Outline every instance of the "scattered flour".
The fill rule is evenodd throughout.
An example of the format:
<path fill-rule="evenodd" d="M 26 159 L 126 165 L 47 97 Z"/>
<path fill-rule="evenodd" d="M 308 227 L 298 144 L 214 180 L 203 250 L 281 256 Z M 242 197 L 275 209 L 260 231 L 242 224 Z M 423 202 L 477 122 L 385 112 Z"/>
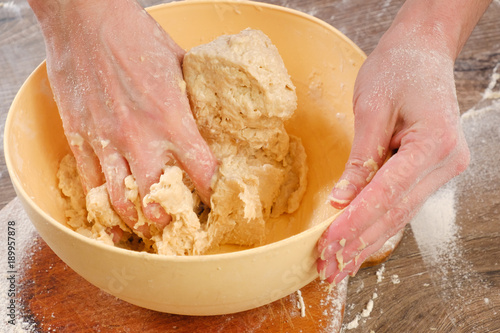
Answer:
<path fill-rule="evenodd" d="M 361 317 L 360 315 L 356 315 L 356 317 L 350 322 L 345 326 L 345 329 L 350 330 L 358 327 L 359 325 L 359 321 Z"/>
<path fill-rule="evenodd" d="M 382 264 L 379 269 L 378 269 L 376 273 L 377 279 L 377 283 L 381 283 L 382 282 L 384 278 L 383 274 L 385 271 L 385 264 Z"/>
<path fill-rule="evenodd" d="M 369 317 L 373 309 L 374 303 L 373 298 L 368 301 L 368 302 L 365 309 L 362 311 L 361 316 L 362 317 L 366 318 Z"/>
<path fill-rule="evenodd" d="M 342 332 L 358 328 L 361 324 L 365 323 L 368 318 L 370 318 L 372 312 L 374 308 L 375 301 L 379 296 L 377 292 L 377 286 L 375 289 L 371 297 L 366 304 L 362 311 L 356 314 L 353 320 L 347 323 L 344 323 L 342 327 Z M 384 278 L 385 264 L 381 264 L 379 268 L 376 273 L 377 283 L 381 283 Z M 364 286 L 364 282 L 357 288 L 357 292 L 360 292 Z M 355 304 L 351 304 L 350 309 L 354 309 Z"/>
<path fill-rule="evenodd" d="M 378 298 L 378 293 L 374 292 L 371 298 L 367 303 L 364 309 L 358 314 L 355 317 L 352 321 L 344 325 L 343 328 L 345 330 L 351 330 L 356 328 L 360 325 L 360 321 L 363 319 L 369 318 L 374 308 L 374 300 Z"/>
<path fill-rule="evenodd" d="M 484 92 L 482 98 L 482 100 L 493 99 L 499 99 L 500 97 L 500 87 L 499 83 L 500 75 L 500 63 L 494 67 L 492 75 L 489 83 L 488 86 Z M 499 89 L 495 92 L 495 87 Z"/>
<path fill-rule="evenodd" d="M 396 274 L 395 274 L 391 276 L 391 280 L 393 284 L 399 284 L 401 282 L 398 275 Z"/>
<path fill-rule="evenodd" d="M 297 290 L 298 303 L 297 306 L 301 311 L 301 317 L 305 317 L 306 314 L 305 311 L 306 310 L 304 300 L 302 296 L 301 290 Z"/>
<path fill-rule="evenodd" d="M 325 318 L 328 318 L 328 322 L 324 329 L 323 333 L 328 333 L 337 332 L 341 329 L 342 325 L 342 316 L 339 316 L 345 304 L 345 299 L 347 292 L 348 279 L 343 279 L 337 286 L 337 293 L 329 293 L 324 299 L 320 300 L 320 305 L 325 308 L 322 314 Z M 321 282 L 326 285 L 326 282 Z"/>
<path fill-rule="evenodd" d="M 426 202 L 421 210 L 413 220 L 411 226 L 419 247 L 422 252 L 432 257 L 432 260 L 437 261 L 442 257 L 454 251 L 458 229 L 458 227 L 455 223 L 456 212 L 454 202 L 455 188 L 454 183 L 450 183 L 435 194 Z"/>

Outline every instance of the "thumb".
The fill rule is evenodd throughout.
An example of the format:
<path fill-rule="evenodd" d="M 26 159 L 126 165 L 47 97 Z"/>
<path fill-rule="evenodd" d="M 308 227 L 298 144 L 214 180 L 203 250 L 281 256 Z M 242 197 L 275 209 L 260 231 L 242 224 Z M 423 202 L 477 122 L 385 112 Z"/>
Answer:
<path fill-rule="evenodd" d="M 328 199 L 333 207 L 340 209 L 345 208 L 362 190 L 367 185 L 384 162 L 389 153 L 389 146 L 392 134 L 392 130 L 387 129 L 389 123 L 383 113 L 370 110 L 368 105 L 365 107 L 358 103 L 355 106 L 355 134 L 349 158 L 346 164 L 344 172 L 334 187 Z"/>
<path fill-rule="evenodd" d="M 198 132 L 190 137 L 190 140 L 184 140 L 182 148 L 175 151 L 174 154 L 183 169 L 189 176 L 196 188 L 201 200 L 207 205 L 210 206 L 210 198 L 212 191 L 212 178 L 216 172 L 218 167 L 218 162 L 208 145 Z"/>

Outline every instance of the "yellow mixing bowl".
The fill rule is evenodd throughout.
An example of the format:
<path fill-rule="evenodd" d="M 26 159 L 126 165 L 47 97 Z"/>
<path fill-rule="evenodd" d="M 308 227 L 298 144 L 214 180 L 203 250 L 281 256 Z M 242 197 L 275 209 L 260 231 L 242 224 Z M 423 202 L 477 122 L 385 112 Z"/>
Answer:
<path fill-rule="evenodd" d="M 13 184 L 30 218 L 41 236 L 57 255 L 75 271 L 94 285 L 119 298 L 142 307 L 169 313 L 192 315 L 211 315 L 238 312 L 270 303 L 299 289 L 317 277 L 315 265 L 317 240 L 338 212 L 326 203 L 328 193 L 342 173 L 350 150 L 353 134 L 352 95 L 355 78 L 365 56 L 360 49 L 333 27 L 315 18 L 294 10 L 256 2 L 205 1 L 171 3 L 149 8 L 149 12 L 171 35 L 185 49 L 210 41 L 219 35 L 236 33 L 248 27 L 263 30 L 278 48 L 297 89 L 299 108 L 287 125 L 288 132 L 301 137 L 308 156 L 309 170 L 307 191 L 299 210 L 290 216 L 270 223 L 268 244 L 257 248 L 202 256 L 178 257 L 139 253 L 105 245 L 80 235 L 65 226 L 65 217 L 57 186 L 56 173 L 60 159 L 69 151 L 43 62 L 30 76 L 19 91 L 8 114 L 4 138 L 6 161 Z"/>

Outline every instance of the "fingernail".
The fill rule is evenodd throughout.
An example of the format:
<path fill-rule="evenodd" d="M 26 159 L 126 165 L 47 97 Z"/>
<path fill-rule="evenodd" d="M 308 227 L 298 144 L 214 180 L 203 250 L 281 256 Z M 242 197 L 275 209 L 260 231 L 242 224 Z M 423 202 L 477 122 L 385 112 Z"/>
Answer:
<path fill-rule="evenodd" d="M 354 277 L 357 273 L 359 271 L 359 267 L 355 268 L 351 273 L 348 274 L 352 277 Z"/>
<path fill-rule="evenodd" d="M 325 255 L 326 249 L 327 251 L 328 246 L 325 246 L 321 252 L 320 257 L 321 260 L 326 260 Z"/>
<path fill-rule="evenodd" d="M 356 186 L 352 184 L 347 180 L 343 179 L 336 184 L 331 193 L 328 197 L 328 200 L 333 204 L 344 205 L 352 201 L 356 195 L 357 191 Z"/>
<path fill-rule="evenodd" d="M 360 237 L 359 236 L 360 246 L 358 248 L 359 252 L 360 251 L 364 250 L 367 246 L 367 245 L 364 240 Z"/>
<path fill-rule="evenodd" d="M 333 242 L 325 246 L 321 252 L 320 257 L 321 260 L 327 260 L 331 258 L 337 251 L 341 250 L 343 246 L 336 242 Z"/>
<path fill-rule="evenodd" d="M 331 292 L 333 289 L 334 287 L 335 289 L 336 285 L 335 281 L 331 281 L 333 282 L 329 283 L 328 288 L 328 293 L 332 293 Z"/>
<path fill-rule="evenodd" d="M 341 273 L 344 269 L 344 268 L 346 265 L 343 260 L 343 248 L 336 252 L 336 257 L 338 264 L 338 268 Z"/>
<path fill-rule="evenodd" d="M 320 270 L 319 275 L 320 280 L 326 280 L 326 267 L 327 269 L 326 265 L 324 268 Z"/>
<path fill-rule="evenodd" d="M 339 273 L 335 278 L 333 282 L 334 283 L 338 284 L 339 283 L 348 275 L 346 272 L 341 272 L 343 273 Z"/>
<path fill-rule="evenodd" d="M 360 256 L 360 254 L 357 254 L 354 259 L 355 266 L 356 264 L 357 266 Z"/>

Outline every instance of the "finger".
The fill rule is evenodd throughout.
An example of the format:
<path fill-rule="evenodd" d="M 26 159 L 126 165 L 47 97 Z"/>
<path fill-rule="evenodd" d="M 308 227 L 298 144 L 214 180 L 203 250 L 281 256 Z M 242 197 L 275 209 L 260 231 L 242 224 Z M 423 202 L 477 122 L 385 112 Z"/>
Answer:
<path fill-rule="evenodd" d="M 110 200 L 114 210 L 120 217 L 132 230 L 136 230 L 134 227 L 138 220 L 138 215 L 134 203 L 127 199 L 126 193 L 125 178 L 130 175 L 130 171 L 127 161 L 118 153 L 110 148 L 99 150 L 98 154 L 101 164 L 102 170 L 106 180 L 106 186 Z M 145 232 L 145 236 L 149 238 L 149 231 L 143 228 L 139 231 Z"/>
<path fill-rule="evenodd" d="M 207 145 L 200 136 L 199 144 L 190 147 L 186 147 L 182 154 L 177 155 L 178 160 L 182 167 L 190 177 L 194 184 L 201 199 L 206 205 L 210 206 L 210 197 L 212 193 L 212 182 L 218 166 L 218 163 L 215 157 Z"/>
<path fill-rule="evenodd" d="M 77 164 L 77 168 L 84 191 L 86 194 L 91 189 L 99 186 L 104 183 L 104 179 L 99 161 L 92 148 L 87 142 L 83 141 L 83 138 L 77 134 L 68 135 L 68 140 Z"/>
<path fill-rule="evenodd" d="M 217 169 L 218 163 L 215 157 L 211 151 L 208 145 L 201 135 L 190 110 L 180 114 L 182 115 L 173 123 L 178 124 L 175 135 L 172 136 L 173 146 L 178 148 L 171 150 L 181 167 L 187 173 L 194 184 L 201 199 L 206 205 L 210 206 L 210 198 L 212 191 L 212 185 L 213 177 Z M 186 102 L 179 106 L 180 108 L 185 107 L 189 108 L 186 97 Z"/>
<path fill-rule="evenodd" d="M 330 194 L 329 199 L 330 203 L 337 209 L 341 209 L 347 206 L 361 191 L 373 177 L 386 158 L 392 133 L 387 130 L 392 125 L 387 118 L 379 115 L 386 114 L 377 111 L 381 109 L 368 103 L 364 100 L 358 99 L 355 103 L 355 133 L 360 135 L 355 135 L 350 155 L 344 171 L 342 175 Z"/>
<path fill-rule="evenodd" d="M 210 205 L 210 198 L 212 191 L 211 187 L 212 179 L 218 164 L 216 159 L 205 140 L 204 140 L 199 131 L 191 111 L 185 91 L 180 87 L 178 83 L 182 78 L 182 72 L 170 71 L 171 78 L 168 79 L 164 90 L 161 95 L 166 99 L 163 112 L 166 116 L 165 129 L 161 135 L 165 135 L 166 140 L 158 144 L 174 156 L 179 165 L 189 176 L 196 188 L 201 200 L 207 205 Z M 169 84 L 173 84 L 170 89 L 166 89 Z M 134 171 L 134 175 L 139 174 Z M 136 152 L 140 152 L 139 148 Z"/>
<path fill-rule="evenodd" d="M 328 266 L 324 273 L 324 279 L 331 283 L 338 283 L 348 275 L 355 276 L 361 267 L 365 260 L 378 251 L 392 236 L 387 236 L 392 234 L 392 232 L 387 232 L 377 237 L 372 244 L 368 245 L 364 240 L 360 243 L 357 243 L 351 247 L 358 250 L 355 254 L 348 255 L 347 253 L 351 249 L 346 246 L 346 252 L 344 253 L 343 249 L 339 250 L 342 254 L 326 261 L 323 265 L 324 267 Z M 340 265 L 337 258 L 340 257 L 347 262 Z M 401 228 L 403 228 L 409 220 L 407 221 L 401 221 Z M 369 229 L 366 234 L 375 234 Z M 400 229 L 393 233 L 396 234 Z M 371 243 L 371 240 L 367 241 Z"/>
<path fill-rule="evenodd" d="M 118 226 L 114 226 L 110 228 L 105 229 L 107 230 L 105 231 L 110 235 L 111 235 L 113 243 L 115 244 L 119 243 L 122 238 L 124 234 L 123 230 Z"/>
<path fill-rule="evenodd" d="M 158 183 L 162 173 L 163 168 L 170 159 L 169 155 L 147 150 L 148 149 L 140 149 L 140 147 L 134 147 L 138 149 L 133 154 L 134 158 L 129 160 L 131 171 L 136 181 L 142 205 L 143 212 L 147 219 L 156 224 L 158 229 L 161 230 L 171 221 L 170 215 L 163 209 L 159 203 L 152 203 L 144 204 L 144 197 L 150 193 L 150 189 L 153 184 Z"/>
<path fill-rule="evenodd" d="M 340 270 L 338 264 L 337 260 L 333 259 L 328 260 L 317 260 L 317 267 L 320 279 L 325 280 L 331 284 L 337 284 L 341 282 L 347 275 L 349 275 L 347 270 Z"/>
<path fill-rule="evenodd" d="M 159 26 L 161 33 L 165 35 L 165 39 L 167 46 L 176 57 L 181 64 L 182 62 L 186 51 L 177 44 L 166 31 Z"/>

